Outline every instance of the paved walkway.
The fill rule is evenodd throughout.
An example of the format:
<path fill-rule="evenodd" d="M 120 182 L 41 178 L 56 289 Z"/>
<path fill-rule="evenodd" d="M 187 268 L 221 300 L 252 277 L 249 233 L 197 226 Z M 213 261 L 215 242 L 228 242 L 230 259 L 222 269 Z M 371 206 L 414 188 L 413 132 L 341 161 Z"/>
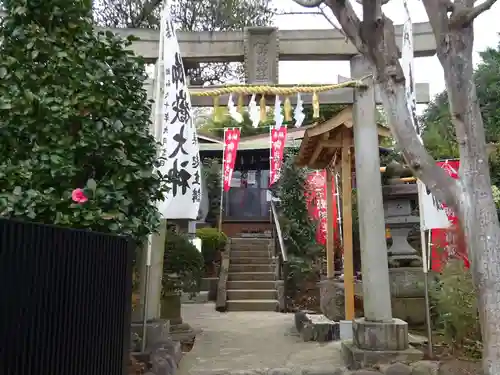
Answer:
<path fill-rule="evenodd" d="M 187 353 L 181 361 L 178 375 L 194 375 L 216 373 L 222 374 L 232 370 L 271 369 L 287 368 L 299 370 L 334 369 L 343 367 L 339 342 L 334 342 L 323 344 L 312 342 L 303 343 L 295 331 L 293 314 L 283 314 L 275 312 L 236 312 L 220 313 L 216 312 L 213 304 L 183 304 L 182 309 L 183 320 L 197 330 L 202 330 L 197 335 L 195 344 L 191 352 Z"/>

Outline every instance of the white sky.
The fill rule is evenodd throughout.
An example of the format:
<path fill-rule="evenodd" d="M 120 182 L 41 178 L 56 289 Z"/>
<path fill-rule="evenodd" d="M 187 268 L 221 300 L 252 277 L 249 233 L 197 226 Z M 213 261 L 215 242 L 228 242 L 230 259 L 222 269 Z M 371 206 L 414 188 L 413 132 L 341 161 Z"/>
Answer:
<path fill-rule="evenodd" d="M 287 61 L 280 63 L 279 69 L 280 77 L 280 83 L 286 84 L 295 83 L 337 83 L 337 75 L 350 77 L 349 62 L 324 61 L 314 62 L 305 62 Z M 496 47 L 499 41 L 500 23 L 500 1 L 475 21 L 475 28 L 474 63 L 477 64 L 480 60 L 477 52 L 483 51 L 487 47 Z M 444 89 L 443 71 L 437 57 L 433 57 L 419 58 L 415 59 L 415 76 L 418 83 L 429 83 L 432 97 Z M 284 15 L 276 17 L 275 24 L 279 29 L 329 29 L 333 27 L 320 15 L 312 15 L 302 14 L 300 15 Z M 383 9 L 386 15 L 392 19 L 395 24 L 403 24 L 404 18 L 402 0 L 391 0 Z M 412 22 L 426 22 L 428 17 L 420 0 L 408 0 L 409 5 L 412 16 Z M 274 0 L 274 5 L 279 9 L 290 12 L 301 12 L 314 10 L 301 7 L 291 0 Z"/>

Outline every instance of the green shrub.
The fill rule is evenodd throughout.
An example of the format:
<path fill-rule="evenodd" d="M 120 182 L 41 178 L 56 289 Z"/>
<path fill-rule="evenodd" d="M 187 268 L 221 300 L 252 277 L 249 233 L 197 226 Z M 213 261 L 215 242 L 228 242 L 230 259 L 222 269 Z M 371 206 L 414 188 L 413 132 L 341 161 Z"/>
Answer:
<path fill-rule="evenodd" d="M 165 189 L 161 176 L 151 170 L 157 161 L 156 141 L 149 131 L 151 110 L 143 83 L 147 78 L 143 59 L 135 56 L 128 49 L 132 42 L 109 32 L 98 31 L 93 26 L 91 18 L 91 1 L 61 0 L 4 0 L 7 15 L 0 24 L 0 216 L 76 228 L 130 235 L 140 242 L 159 227 L 159 217 L 155 201 L 162 198 Z M 86 202 L 72 203 L 72 191 L 79 188 L 87 198 Z"/>
<path fill-rule="evenodd" d="M 227 242 L 227 237 L 224 233 L 220 232 L 215 228 L 205 227 L 207 228 L 201 228 L 197 230 L 197 235 L 202 241 L 202 252 L 205 264 L 209 264 L 215 262 L 218 251 L 224 251 L 224 248 Z"/>
<path fill-rule="evenodd" d="M 313 280 L 317 280 L 319 276 L 318 271 L 314 266 L 313 262 L 310 259 L 293 255 L 291 255 L 288 260 L 289 265 L 287 283 L 287 297 L 294 298 L 303 286 L 306 281 Z"/>
<path fill-rule="evenodd" d="M 433 314 L 436 318 L 435 324 L 435 328 L 441 332 L 446 343 L 452 347 L 469 356 L 475 358 L 480 357 L 481 353 L 481 333 L 478 313 L 477 296 L 470 270 L 465 269 L 461 260 L 450 260 L 444 268 L 440 277 L 439 281 L 430 288 L 430 292 L 433 303 Z"/>
<path fill-rule="evenodd" d="M 279 181 L 273 186 L 272 191 L 273 195 L 279 199 L 277 206 L 280 218 L 280 222 L 287 251 L 289 255 L 294 255 L 312 260 L 316 259 L 324 253 L 324 247 L 316 243 L 316 231 L 317 223 L 311 219 L 309 214 L 305 192 L 306 186 L 307 174 L 311 171 L 306 168 L 298 168 L 295 163 L 295 158 L 298 153 L 298 149 L 286 149 L 283 164 Z"/>
<path fill-rule="evenodd" d="M 163 270 L 163 293 L 177 292 L 182 291 L 193 294 L 199 292 L 202 278 L 204 273 L 204 263 L 202 254 L 198 250 L 189 240 L 186 235 L 176 233 L 172 231 L 167 231 L 165 247 Z"/>

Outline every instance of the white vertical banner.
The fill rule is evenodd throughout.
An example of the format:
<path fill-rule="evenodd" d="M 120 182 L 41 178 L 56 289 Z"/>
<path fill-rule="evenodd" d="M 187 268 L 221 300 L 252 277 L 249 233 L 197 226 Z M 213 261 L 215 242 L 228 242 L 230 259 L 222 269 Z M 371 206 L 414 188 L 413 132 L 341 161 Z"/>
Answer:
<path fill-rule="evenodd" d="M 168 176 L 170 190 L 165 195 L 165 200 L 159 203 L 159 210 L 164 219 L 185 219 L 196 220 L 198 215 L 202 193 L 201 176 L 201 171 L 198 140 L 195 126 L 192 117 L 191 102 L 178 42 L 170 16 L 170 9 L 166 4 L 162 11 L 161 20 L 165 30 L 160 37 L 163 41 L 160 65 L 163 65 L 164 80 L 163 85 L 161 119 L 161 135 L 160 172 Z"/>
<path fill-rule="evenodd" d="M 420 204 L 420 220 L 421 230 L 427 230 L 439 228 L 448 228 L 450 225 L 446 211 L 442 205 L 426 187 L 420 180 L 417 181 L 418 187 L 418 193 Z"/>
<path fill-rule="evenodd" d="M 413 37 L 412 23 L 410 13 L 408 6 L 407 0 L 403 0 L 405 19 L 403 26 L 402 52 L 401 63 L 405 79 L 406 98 L 408 109 L 412 118 L 414 126 L 418 135 L 420 136 L 420 130 L 418 122 L 416 103 L 416 87 L 414 77 L 414 60 Z"/>

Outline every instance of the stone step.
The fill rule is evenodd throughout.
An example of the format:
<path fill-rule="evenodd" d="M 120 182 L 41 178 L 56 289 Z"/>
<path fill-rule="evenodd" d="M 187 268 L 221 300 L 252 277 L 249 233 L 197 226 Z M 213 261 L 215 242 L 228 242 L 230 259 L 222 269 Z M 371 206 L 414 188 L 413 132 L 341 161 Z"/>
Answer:
<path fill-rule="evenodd" d="M 276 300 L 276 290 L 272 289 L 266 290 L 267 289 L 255 290 L 236 289 L 234 290 L 227 290 L 227 296 L 228 300 Z"/>
<path fill-rule="evenodd" d="M 254 281 L 227 281 L 227 289 L 230 290 L 266 290 L 275 289 L 276 285 L 275 281 L 258 281 L 252 280 Z"/>
<path fill-rule="evenodd" d="M 231 250 L 247 250 L 258 249 L 256 250 L 263 249 L 273 249 L 274 245 L 274 241 L 267 239 L 239 239 L 231 238 Z"/>
<path fill-rule="evenodd" d="M 239 257 L 233 258 L 231 255 L 230 261 L 230 265 L 239 264 L 262 264 L 269 265 L 272 263 L 272 259 L 271 259 L 267 257 Z"/>
<path fill-rule="evenodd" d="M 243 257 L 260 258 L 262 257 L 268 259 L 272 256 L 271 255 L 267 249 L 262 249 L 264 250 L 231 250 L 230 257 L 232 259 Z"/>
<path fill-rule="evenodd" d="M 234 244 L 238 246 L 241 245 L 268 245 L 273 243 L 273 239 L 271 238 L 250 238 L 236 237 L 232 237 L 231 240 L 231 244 Z"/>
<path fill-rule="evenodd" d="M 274 281 L 275 277 L 274 273 L 270 272 L 229 272 L 228 277 L 229 275 L 228 280 L 233 281 Z"/>
<path fill-rule="evenodd" d="M 227 310 L 230 311 L 277 311 L 278 307 L 278 300 L 227 300 Z"/>
<path fill-rule="evenodd" d="M 272 266 L 269 264 L 243 264 L 245 263 L 237 264 L 231 263 L 229 268 L 229 272 L 272 272 Z"/>

